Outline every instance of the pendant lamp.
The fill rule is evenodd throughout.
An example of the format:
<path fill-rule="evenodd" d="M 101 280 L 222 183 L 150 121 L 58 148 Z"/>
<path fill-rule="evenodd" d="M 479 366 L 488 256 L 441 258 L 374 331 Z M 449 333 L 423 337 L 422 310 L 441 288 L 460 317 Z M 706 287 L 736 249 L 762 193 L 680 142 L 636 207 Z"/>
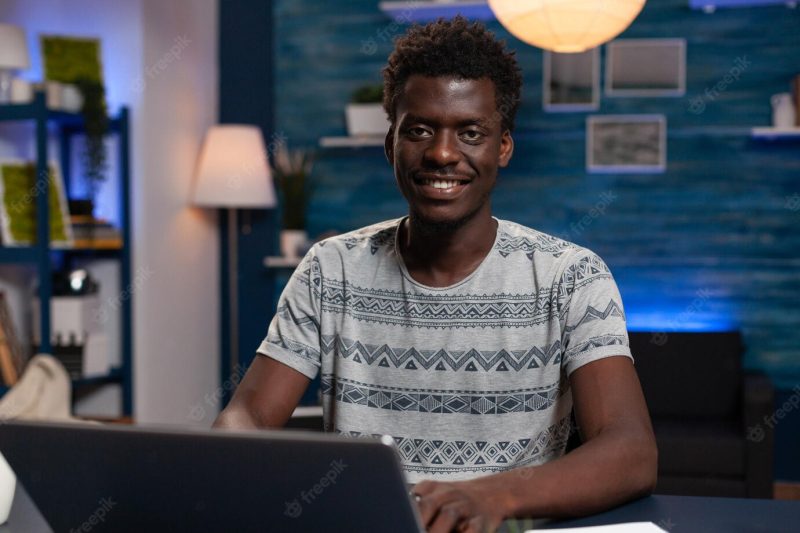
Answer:
<path fill-rule="evenodd" d="M 534 46 L 560 53 L 577 53 L 591 49 L 612 39 L 624 31 L 632 22 L 643 8 L 646 0 L 487 0 L 498 21 L 512 34 L 519 39 Z"/>

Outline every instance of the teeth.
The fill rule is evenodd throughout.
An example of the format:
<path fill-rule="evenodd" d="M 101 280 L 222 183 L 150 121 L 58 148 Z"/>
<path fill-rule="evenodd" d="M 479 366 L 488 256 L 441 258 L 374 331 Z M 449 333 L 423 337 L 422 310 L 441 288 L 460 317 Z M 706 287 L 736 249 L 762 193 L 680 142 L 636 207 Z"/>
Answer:
<path fill-rule="evenodd" d="M 430 180 L 425 180 L 424 183 L 426 185 L 431 186 L 437 189 L 449 189 L 459 185 L 458 181 L 431 180 Z"/>

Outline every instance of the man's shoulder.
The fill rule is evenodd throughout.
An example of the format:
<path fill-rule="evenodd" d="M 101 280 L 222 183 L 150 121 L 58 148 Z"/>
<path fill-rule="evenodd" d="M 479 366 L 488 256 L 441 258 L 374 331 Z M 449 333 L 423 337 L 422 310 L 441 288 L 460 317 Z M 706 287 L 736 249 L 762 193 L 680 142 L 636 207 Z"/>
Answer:
<path fill-rule="evenodd" d="M 347 256 L 355 258 L 364 255 L 371 257 L 393 251 L 395 244 L 395 238 L 400 218 L 377 223 L 325 239 L 317 243 L 314 247 L 315 254 L 322 259 L 326 258 Z"/>
<path fill-rule="evenodd" d="M 564 274 L 577 269 L 582 270 L 587 269 L 601 271 L 608 274 L 608 268 L 600 257 L 590 249 L 572 242 L 514 222 L 499 219 L 499 232 L 496 250 L 505 258 L 514 254 L 526 255 L 537 272 L 550 272 L 555 282 Z"/>
<path fill-rule="evenodd" d="M 499 226 L 498 231 L 497 248 L 500 254 L 509 255 L 515 252 L 524 252 L 530 259 L 536 254 L 543 254 L 556 259 L 562 259 L 590 251 L 586 248 L 566 240 L 518 223 L 506 220 L 498 219 Z"/>

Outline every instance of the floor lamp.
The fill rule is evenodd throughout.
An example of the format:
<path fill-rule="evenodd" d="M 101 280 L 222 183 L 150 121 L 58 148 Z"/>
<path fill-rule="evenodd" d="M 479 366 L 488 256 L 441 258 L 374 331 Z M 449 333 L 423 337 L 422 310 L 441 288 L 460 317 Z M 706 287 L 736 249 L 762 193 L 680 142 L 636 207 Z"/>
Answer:
<path fill-rule="evenodd" d="M 228 360 L 231 372 L 238 368 L 239 356 L 238 305 L 238 232 L 237 209 L 272 208 L 276 206 L 276 196 L 261 130 L 257 126 L 241 125 L 216 125 L 208 130 L 198 161 L 193 198 L 194 205 L 211 208 L 226 208 L 228 212 L 228 279 L 222 281 L 228 284 L 230 339 Z M 221 366 L 224 370 L 225 359 L 221 359 Z M 223 382 L 231 376 L 223 376 Z"/>

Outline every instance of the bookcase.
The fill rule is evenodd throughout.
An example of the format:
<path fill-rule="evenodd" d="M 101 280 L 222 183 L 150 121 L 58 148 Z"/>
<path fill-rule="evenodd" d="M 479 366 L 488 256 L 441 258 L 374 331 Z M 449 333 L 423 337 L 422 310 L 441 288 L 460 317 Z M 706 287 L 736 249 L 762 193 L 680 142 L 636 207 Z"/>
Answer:
<path fill-rule="evenodd" d="M 101 259 L 119 260 L 120 284 L 122 291 L 115 302 L 120 312 L 121 362 L 105 375 L 72 380 L 73 394 L 109 383 L 120 384 L 122 391 L 122 414 L 129 417 L 132 413 L 132 300 L 133 296 L 132 275 L 130 185 L 130 151 L 129 110 L 124 106 L 110 121 L 110 134 L 118 137 L 117 152 L 110 157 L 117 157 L 119 187 L 117 193 L 122 244 L 117 248 L 85 246 L 70 248 L 52 248 L 49 241 L 50 225 L 49 216 L 48 155 L 48 135 L 52 128 L 58 139 L 58 154 L 65 191 L 69 191 L 72 166 L 70 155 L 74 137 L 84 132 L 84 122 L 80 114 L 55 111 L 47 108 L 45 92 L 36 92 L 32 103 L 0 105 L 0 122 L 15 121 L 29 121 L 35 123 L 36 171 L 36 241 L 34 245 L 20 247 L 0 246 L 0 264 L 11 263 L 29 265 L 35 269 L 38 282 L 38 296 L 41 306 L 39 325 L 41 344 L 39 352 L 52 354 L 51 337 L 51 322 L 52 272 L 55 265 L 68 269 L 75 263 Z M 7 387 L 0 386 L 0 396 L 7 391 Z"/>

